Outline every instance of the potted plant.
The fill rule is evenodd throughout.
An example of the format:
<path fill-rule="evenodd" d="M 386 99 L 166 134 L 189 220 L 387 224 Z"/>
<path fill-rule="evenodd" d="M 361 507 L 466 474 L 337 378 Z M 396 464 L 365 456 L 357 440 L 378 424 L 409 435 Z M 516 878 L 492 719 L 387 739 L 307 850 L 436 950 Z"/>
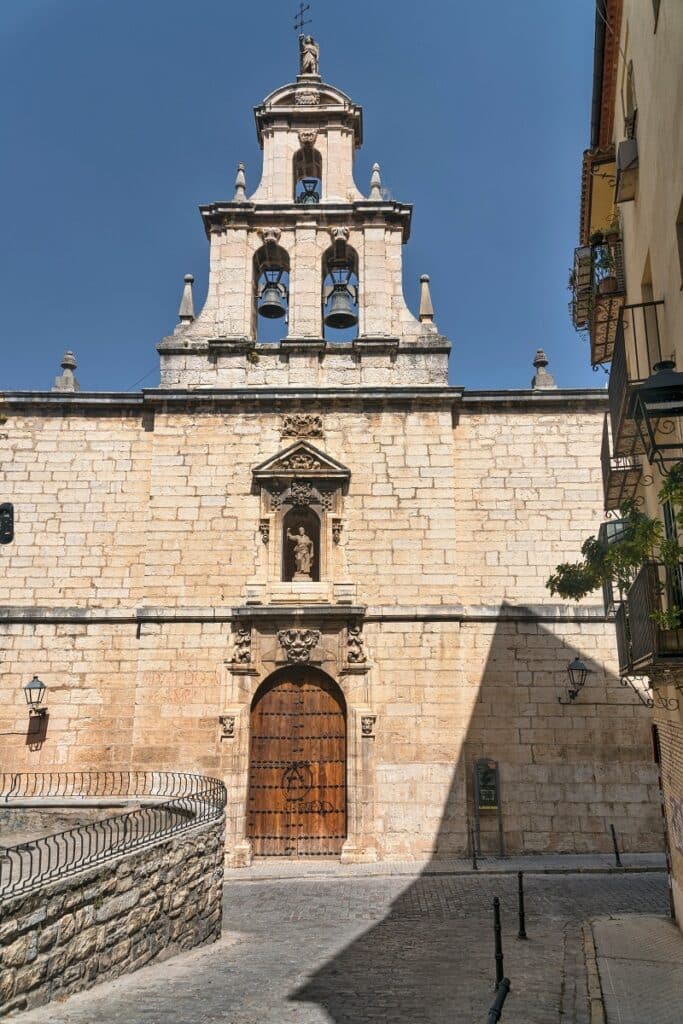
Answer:
<path fill-rule="evenodd" d="M 620 241 L 621 233 L 619 222 L 615 218 L 606 230 L 605 235 L 605 239 L 608 246 L 612 248 Z"/>
<path fill-rule="evenodd" d="M 618 288 L 618 282 L 616 270 L 616 263 L 613 251 L 607 243 L 596 247 L 594 261 L 594 269 L 597 281 L 597 290 L 600 295 L 614 294 Z"/>

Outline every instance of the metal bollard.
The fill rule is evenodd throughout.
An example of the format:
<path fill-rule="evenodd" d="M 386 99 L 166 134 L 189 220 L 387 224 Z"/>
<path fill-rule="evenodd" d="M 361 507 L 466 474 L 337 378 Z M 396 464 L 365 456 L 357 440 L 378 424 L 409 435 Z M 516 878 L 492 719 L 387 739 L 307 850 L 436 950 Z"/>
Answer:
<path fill-rule="evenodd" d="M 615 856 L 615 861 L 616 867 L 621 868 L 622 864 L 618 847 L 615 829 L 613 823 L 610 826 L 614 850 Z"/>
<path fill-rule="evenodd" d="M 487 1024 L 497 1024 L 501 1017 L 503 1005 L 511 987 L 510 981 L 506 978 L 502 978 L 496 992 L 496 996 L 488 1015 Z"/>
<path fill-rule="evenodd" d="M 472 827 L 470 831 L 471 835 L 471 842 L 472 862 L 472 866 L 473 870 L 478 870 L 476 851 L 475 834 L 475 829 Z"/>
<path fill-rule="evenodd" d="M 502 943 L 502 934 L 500 912 L 500 902 L 498 896 L 493 899 L 494 923 L 495 957 L 496 973 L 496 977 L 495 986 L 497 989 L 503 980 L 504 974 L 504 969 Z"/>
<path fill-rule="evenodd" d="M 519 924 L 518 939 L 526 941 L 527 937 L 525 926 L 525 910 L 524 897 L 523 872 L 519 871 L 518 874 L 518 910 Z"/>

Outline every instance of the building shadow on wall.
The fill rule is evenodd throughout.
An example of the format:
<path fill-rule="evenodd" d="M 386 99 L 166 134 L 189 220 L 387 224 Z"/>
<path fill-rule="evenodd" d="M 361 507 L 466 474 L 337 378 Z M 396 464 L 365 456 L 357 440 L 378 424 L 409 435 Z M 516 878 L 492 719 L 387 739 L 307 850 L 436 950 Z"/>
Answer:
<path fill-rule="evenodd" d="M 494 971 L 492 896 L 501 896 L 508 946 L 516 934 L 516 876 L 478 875 L 473 894 L 473 881 L 449 872 L 448 859 L 469 856 L 469 829 L 473 822 L 473 764 L 479 758 L 495 759 L 500 765 L 502 814 L 506 854 L 609 851 L 608 820 L 625 825 L 625 804 L 610 803 L 608 786 L 619 784 L 619 767 L 630 761 L 634 778 L 656 777 L 648 768 L 648 714 L 631 691 L 623 688 L 592 659 L 600 629 L 586 630 L 586 647 L 570 646 L 549 627 L 519 620 L 521 609 L 503 609 L 510 618 L 495 623 L 489 650 L 482 655 L 481 684 L 457 762 L 431 860 L 391 903 L 387 913 L 313 974 L 289 999 L 318 1004 L 335 1024 L 460 1024 L 485 1020 L 492 998 Z M 594 671 L 574 706 L 560 706 L 557 698 L 567 690 L 566 666 L 578 654 Z M 481 843 L 484 856 L 498 852 L 498 816 L 481 814 Z M 531 961 L 548 955 L 531 942 L 516 944 Z M 652 822 L 657 820 L 657 805 L 642 819 L 652 847 Z M 539 1006 L 548 1000 L 537 966 L 529 970 L 539 984 Z M 393 895 L 398 880 L 389 878 L 371 885 Z M 462 625 L 462 644 L 467 645 L 467 631 L 481 635 L 481 624 Z M 635 740 L 634 715 L 642 715 L 642 745 Z M 563 632 L 578 637 L 581 626 L 563 623 Z M 557 943 L 562 944 L 562 929 L 557 927 Z M 557 1016 L 549 1006 L 548 1024 Z"/>

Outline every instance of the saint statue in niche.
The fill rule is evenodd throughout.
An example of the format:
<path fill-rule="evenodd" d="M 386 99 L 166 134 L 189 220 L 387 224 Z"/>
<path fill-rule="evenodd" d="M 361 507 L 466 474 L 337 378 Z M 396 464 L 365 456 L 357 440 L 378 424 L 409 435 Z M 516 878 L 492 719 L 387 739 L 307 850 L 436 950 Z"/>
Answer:
<path fill-rule="evenodd" d="M 294 543 L 294 559 L 296 570 L 292 578 L 295 581 L 299 580 L 312 581 L 311 570 L 312 570 L 314 554 L 314 544 L 310 537 L 307 535 L 303 526 L 299 526 L 297 534 L 287 530 L 287 538 Z"/>

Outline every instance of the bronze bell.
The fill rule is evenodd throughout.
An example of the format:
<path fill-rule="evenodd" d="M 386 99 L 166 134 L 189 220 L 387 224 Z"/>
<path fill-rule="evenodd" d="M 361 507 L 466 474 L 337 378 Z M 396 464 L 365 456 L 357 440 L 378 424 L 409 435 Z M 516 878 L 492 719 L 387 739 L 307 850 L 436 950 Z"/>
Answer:
<path fill-rule="evenodd" d="M 258 313 L 262 316 L 269 319 L 277 319 L 285 316 L 287 311 L 285 301 L 286 292 L 283 285 L 273 282 L 267 281 L 264 285 L 261 292 L 258 309 Z"/>
<path fill-rule="evenodd" d="M 340 329 L 350 328 L 358 324 L 358 318 L 354 309 L 353 297 L 345 283 L 336 283 L 329 299 L 329 309 L 324 318 L 325 325 L 331 328 Z"/>

